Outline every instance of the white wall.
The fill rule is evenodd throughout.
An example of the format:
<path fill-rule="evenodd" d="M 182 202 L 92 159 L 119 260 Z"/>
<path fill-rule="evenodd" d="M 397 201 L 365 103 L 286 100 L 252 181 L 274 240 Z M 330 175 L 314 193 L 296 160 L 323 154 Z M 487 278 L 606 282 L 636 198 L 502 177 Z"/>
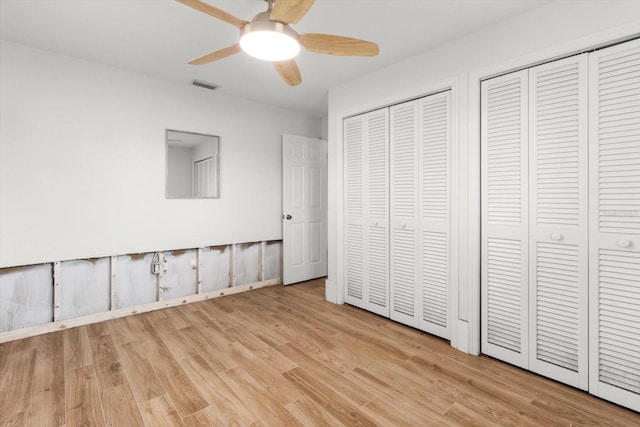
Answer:
<path fill-rule="evenodd" d="M 2 41 L 0 45 L 0 267 L 52 261 L 250 241 L 281 240 L 281 134 L 286 133 L 312 137 L 320 137 L 320 119 L 191 86 L 175 84 L 112 68 Z M 201 200 L 165 200 L 165 132 L 167 128 L 220 136 L 221 199 Z"/>
<path fill-rule="evenodd" d="M 329 156 L 329 200 L 328 237 L 329 251 L 326 299 L 340 304 L 344 301 L 341 264 L 342 254 L 342 121 L 344 117 L 410 99 L 449 86 L 453 86 L 453 101 L 458 105 L 458 113 L 453 121 L 458 124 L 454 132 L 454 140 L 457 133 L 458 174 L 454 178 L 454 193 L 457 219 L 453 233 L 459 235 L 458 249 L 454 257 L 459 266 L 453 274 L 457 277 L 453 291 L 457 303 L 453 308 L 455 317 L 460 319 L 454 329 L 458 333 L 452 339 L 452 344 L 462 350 L 476 353 L 479 349 L 477 335 L 479 328 L 479 306 L 474 305 L 473 294 L 479 292 L 479 275 L 475 274 L 479 260 L 478 244 L 479 215 L 469 214 L 469 210 L 479 198 L 477 183 L 468 171 L 480 163 L 473 145 L 479 141 L 469 139 L 469 129 L 479 122 L 479 105 L 476 93 L 468 90 L 477 90 L 477 81 L 471 83 L 470 76 L 477 76 L 480 69 L 509 62 L 502 71 L 507 71 L 509 66 L 527 66 L 531 58 L 550 59 L 546 54 L 553 51 L 555 55 L 569 54 L 575 47 L 587 46 L 598 32 L 620 33 L 611 29 L 620 27 L 628 35 L 640 33 L 640 1 L 554 1 L 542 7 L 371 74 L 357 79 L 330 90 L 328 126 Z"/>

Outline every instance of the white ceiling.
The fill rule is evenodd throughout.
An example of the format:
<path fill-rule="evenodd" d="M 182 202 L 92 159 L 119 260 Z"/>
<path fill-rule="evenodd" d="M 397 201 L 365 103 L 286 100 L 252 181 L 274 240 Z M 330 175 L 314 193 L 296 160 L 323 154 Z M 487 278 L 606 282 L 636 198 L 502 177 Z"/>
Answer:
<path fill-rule="evenodd" d="M 318 0 L 306 16 L 294 27 L 300 33 L 310 32 L 336 34 L 374 41 L 380 45 L 380 56 L 373 58 L 339 57 L 303 52 L 296 58 L 303 77 L 303 83 L 293 88 L 283 82 L 269 63 L 254 59 L 243 53 L 203 66 L 187 65 L 188 60 L 237 42 L 238 31 L 235 27 L 171 0 L 0 0 L 0 35 L 1 39 L 100 63 L 187 85 L 195 78 L 216 84 L 220 92 L 311 114 L 320 117 L 326 115 L 328 89 L 361 75 L 369 73 L 442 44 L 545 4 L 546 0 Z M 267 8 L 264 0 L 204 0 L 246 21 Z"/>

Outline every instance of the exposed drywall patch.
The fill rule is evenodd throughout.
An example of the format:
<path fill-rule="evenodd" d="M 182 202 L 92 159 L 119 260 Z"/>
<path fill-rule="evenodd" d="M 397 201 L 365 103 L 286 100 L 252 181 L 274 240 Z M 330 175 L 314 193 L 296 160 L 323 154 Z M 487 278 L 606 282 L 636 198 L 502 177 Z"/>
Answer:
<path fill-rule="evenodd" d="M 228 246 L 220 246 L 216 247 L 206 247 L 202 249 L 202 253 L 201 286 L 201 292 L 206 292 L 228 288 L 230 284 L 230 263 L 229 259 L 230 255 L 230 251 Z"/>
<path fill-rule="evenodd" d="M 97 259 L 65 261 L 60 263 L 60 288 L 58 292 L 59 300 L 55 301 L 56 320 L 65 320 L 107 311 L 110 309 L 110 257 Z"/>
<path fill-rule="evenodd" d="M 151 264 L 153 259 L 154 253 L 149 253 L 145 254 L 129 255 L 117 256 L 114 281 L 114 308 L 125 308 L 148 303 L 156 301 L 157 295 L 157 276 L 151 273 Z"/>
<path fill-rule="evenodd" d="M 222 296 L 280 283 L 282 246 L 280 241 L 258 242 L 141 254 L 117 255 L 96 259 L 60 261 L 44 264 L 0 269 L 0 343 L 7 341 L 137 313 Z M 152 267 L 156 254 L 159 259 L 153 274 Z M 238 280 L 232 276 L 235 270 Z"/>
<path fill-rule="evenodd" d="M 260 243 L 244 243 L 235 245 L 234 262 L 235 285 L 241 285 L 256 282 L 260 280 Z"/>
<path fill-rule="evenodd" d="M 167 269 L 163 274 L 161 278 L 161 291 L 162 299 L 164 300 L 196 294 L 196 279 L 197 257 L 196 250 L 190 250 L 168 251 L 164 253 Z"/>
<path fill-rule="evenodd" d="M 268 280 L 282 277 L 282 241 L 271 241 L 266 243 L 264 257 L 264 275 L 263 280 Z"/>
<path fill-rule="evenodd" d="M 52 269 L 51 264 L 43 264 L 30 266 L 9 268 L 0 270 L 0 332 L 4 332 L 48 323 L 53 320 L 53 292 Z"/>

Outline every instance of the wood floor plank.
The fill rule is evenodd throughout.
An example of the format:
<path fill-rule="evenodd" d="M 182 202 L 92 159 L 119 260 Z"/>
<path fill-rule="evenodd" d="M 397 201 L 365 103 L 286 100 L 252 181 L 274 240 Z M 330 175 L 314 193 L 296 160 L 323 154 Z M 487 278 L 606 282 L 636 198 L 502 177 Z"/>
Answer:
<path fill-rule="evenodd" d="M 340 422 L 349 426 L 377 426 L 376 422 L 371 418 L 360 410 L 358 406 L 350 405 L 345 401 L 344 397 L 333 391 L 332 386 L 308 374 L 301 368 L 295 368 L 283 375 L 294 385 L 304 392 L 306 396 L 322 407 Z"/>
<path fill-rule="evenodd" d="M 255 379 L 279 401 L 283 406 L 301 397 L 302 393 L 297 389 L 290 387 L 290 385 L 278 371 L 267 364 L 240 343 L 234 343 L 231 347 L 231 355 L 245 371 Z"/>
<path fill-rule="evenodd" d="M 158 335 L 150 328 L 149 339 L 145 341 L 148 348 L 147 354 L 150 362 L 164 390 L 168 393 L 182 418 L 194 413 L 204 408 L 208 405 L 206 401 L 199 392 L 196 387 L 183 370 L 178 362 Z"/>
<path fill-rule="evenodd" d="M 63 336 L 63 331 L 59 331 L 51 333 L 37 336 L 34 344 L 38 351 L 38 358 L 44 359 L 55 358 L 62 359 L 64 355 Z"/>
<path fill-rule="evenodd" d="M 101 395 L 106 424 L 110 426 L 139 426 L 143 424 L 141 415 L 128 383 L 123 383 L 116 386 L 106 388 L 102 390 Z"/>
<path fill-rule="evenodd" d="M 230 340 L 219 338 L 217 343 L 213 342 L 208 334 L 193 326 L 178 330 L 187 341 L 191 345 L 197 350 L 198 354 L 203 355 L 207 358 L 209 365 L 213 367 L 216 372 L 220 372 L 237 367 L 237 363 L 231 356 L 230 346 L 232 342 Z"/>
<path fill-rule="evenodd" d="M 405 379 L 400 379 L 396 382 L 394 378 L 385 377 L 367 372 L 371 367 L 370 365 L 362 368 L 357 368 L 345 375 L 352 381 L 352 382 L 369 391 L 377 399 L 382 399 L 386 401 L 401 402 L 407 402 L 409 407 L 419 405 L 434 414 L 443 415 L 451 406 L 456 401 L 441 395 L 432 395 L 416 392 L 421 390 L 417 387 L 412 387 L 412 382 Z M 412 412 L 420 412 L 418 409 Z"/>
<path fill-rule="evenodd" d="M 0 426 L 182 426 L 237 426 L 270 427 L 327 425 L 331 426 L 476 425 L 539 427 L 594 425 L 640 427 L 640 414 L 486 356 L 474 357 L 455 350 L 446 341 L 351 306 L 331 304 L 325 301 L 323 279 L 292 286 L 276 286 L 108 321 L 31 338 L 0 344 Z"/>
<path fill-rule="evenodd" d="M 372 400 L 374 396 L 366 390 L 356 385 L 340 373 L 333 370 L 329 367 L 321 364 L 293 345 L 289 344 L 278 347 L 278 351 L 288 357 L 298 361 L 298 367 L 284 374 L 294 371 L 304 371 L 305 373 L 326 384 L 330 384 L 333 392 L 352 402 L 356 406 L 361 406 Z"/>
<path fill-rule="evenodd" d="M 110 387 L 114 387 L 123 384 L 125 380 L 123 375 L 122 368 L 116 348 L 107 329 L 102 333 L 90 336 L 90 340 L 94 364 L 99 384 L 102 389 Z M 97 331 L 94 328 L 94 333 Z"/>
<path fill-rule="evenodd" d="M 271 426 L 301 426 L 300 422 L 288 412 L 284 406 L 280 404 L 275 397 L 256 380 L 244 370 L 240 368 L 236 368 L 219 374 L 220 378 L 227 384 L 256 417 L 257 420 Z"/>
<path fill-rule="evenodd" d="M 34 374 L 32 380 L 32 393 L 29 405 L 29 410 L 26 425 L 48 427 L 58 427 L 66 424 L 66 419 L 64 403 L 65 390 L 64 381 L 59 380 L 64 377 L 64 361 L 62 357 L 37 359 Z"/>
<path fill-rule="evenodd" d="M 219 377 L 211 366 L 199 355 L 181 361 L 181 365 L 187 374 L 198 388 L 209 404 L 209 408 L 213 409 L 213 414 L 198 416 L 194 418 L 210 417 L 212 416 L 216 418 L 220 424 L 229 425 L 248 425 L 257 420 L 256 416 L 250 411 L 239 396 Z"/>
<path fill-rule="evenodd" d="M 120 356 L 124 371 L 135 397 L 138 402 L 144 402 L 156 398 L 165 394 L 166 392 L 148 359 L 145 342 L 130 342 L 119 347 L 118 352 Z"/>
<path fill-rule="evenodd" d="M 105 422 L 96 374 L 93 365 L 92 365 L 65 371 L 65 405 L 66 411 L 67 427 L 82 426 L 103 426 Z"/>
<path fill-rule="evenodd" d="M 83 327 L 74 328 L 63 331 L 63 340 L 65 369 L 69 370 L 89 366 L 93 364 L 91 348 L 87 333 L 87 329 Z"/>
<path fill-rule="evenodd" d="M 217 426 L 229 426 L 238 427 L 242 425 L 234 423 L 224 423 L 210 406 L 206 408 L 187 417 L 183 419 L 185 426 L 190 427 Z"/>
<path fill-rule="evenodd" d="M 140 404 L 142 420 L 145 426 L 154 427 L 184 427 L 185 425 L 168 395 L 164 394 L 157 397 L 146 401 Z M 203 426 L 208 424 L 199 424 Z"/>
<path fill-rule="evenodd" d="M 32 378 L 35 372 L 37 353 L 36 348 L 29 348 L 28 350 L 20 351 L 13 354 L 8 354 L 6 360 L 4 369 L 0 378 L 0 425 L 25 425 L 33 388 Z"/>
<path fill-rule="evenodd" d="M 170 350 L 176 360 L 180 360 L 186 358 L 199 354 L 196 346 L 192 344 L 184 334 L 175 328 L 170 318 L 166 317 L 154 322 L 153 327 L 154 330 L 165 344 Z"/>
<path fill-rule="evenodd" d="M 381 425 L 404 426 L 455 426 L 462 425 L 446 418 L 438 413 L 427 410 L 427 409 L 407 400 L 396 401 L 396 400 L 387 401 L 377 398 L 363 406 L 362 411 Z"/>
<path fill-rule="evenodd" d="M 268 363 L 273 368 L 282 373 L 294 368 L 297 365 L 289 359 L 283 356 L 270 345 L 259 338 L 251 331 L 243 327 L 235 327 L 224 330 L 228 335 L 254 353 L 261 359 Z"/>
<path fill-rule="evenodd" d="M 339 421 L 326 410 L 305 395 L 295 401 L 290 403 L 285 406 L 292 415 L 305 426 L 331 426 L 338 427 L 342 426 L 349 427 Z"/>

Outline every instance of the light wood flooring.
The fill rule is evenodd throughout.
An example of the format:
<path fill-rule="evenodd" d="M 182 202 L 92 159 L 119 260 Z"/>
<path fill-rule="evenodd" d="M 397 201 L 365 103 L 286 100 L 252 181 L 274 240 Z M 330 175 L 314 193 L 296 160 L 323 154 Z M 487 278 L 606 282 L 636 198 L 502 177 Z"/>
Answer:
<path fill-rule="evenodd" d="M 139 426 L 260 426 L 321 425 L 342 426 L 515 425 L 519 426 L 640 425 L 640 415 L 577 390 L 486 357 L 469 356 L 451 348 L 447 342 L 358 309 L 325 303 L 322 279 L 288 287 L 277 286 L 44 335 L 0 345 L 0 425 L 35 426 Z"/>

